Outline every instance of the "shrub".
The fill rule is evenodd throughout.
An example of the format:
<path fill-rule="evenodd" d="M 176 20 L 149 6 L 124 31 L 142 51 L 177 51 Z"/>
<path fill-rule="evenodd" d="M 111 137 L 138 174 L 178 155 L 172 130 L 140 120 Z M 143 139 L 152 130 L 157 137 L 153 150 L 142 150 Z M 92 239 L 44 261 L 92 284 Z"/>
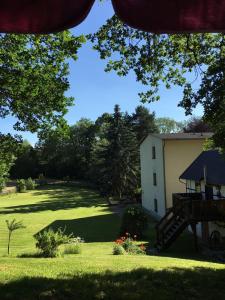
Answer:
<path fill-rule="evenodd" d="M 124 213 L 122 218 L 121 231 L 121 235 L 123 235 L 127 232 L 129 232 L 132 236 L 137 235 L 135 236 L 139 237 L 143 236 L 144 231 L 147 229 L 148 223 L 148 219 L 147 215 L 143 209 L 140 206 L 136 205 L 135 206 L 131 206 L 126 209 Z"/>
<path fill-rule="evenodd" d="M 124 248 L 120 245 L 119 244 L 115 244 L 113 247 L 113 255 L 124 255 L 126 252 Z"/>
<path fill-rule="evenodd" d="M 18 179 L 16 183 L 17 191 L 21 193 L 26 192 L 26 183 L 24 179 L 19 179 L 19 181 Z"/>
<path fill-rule="evenodd" d="M 0 192 L 2 192 L 2 191 L 5 186 L 5 178 L 0 177 Z"/>
<path fill-rule="evenodd" d="M 77 238 L 71 238 L 69 242 L 67 243 L 69 244 L 65 246 L 64 250 L 64 254 L 81 254 L 82 250 L 81 243 L 84 243 L 84 240 L 79 237 L 75 237 Z"/>
<path fill-rule="evenodd" d="M 127 234 L 126 232 L 126 237 L 121 237 L 115 241 L 115 244 L 113 248 L 113 254 L 115 255 L 117 254 L 114 254 L 115 251 L 120 252 L 118 251 L 123 251 L 123 253 L 118 253 L 117 255 L 126 253 L 131 254 L 146 254 L 146 248 L 143 244 L 139 245 L 136 244 L 136 237 L 135 235 L 133 239 L 128 232 Z"/>
<path fill-rule="evenodd" d="M 38 178 L 38 184 L 41 186 L 43 186 L 47 184 L 47 181 L 44 175 L 42 174 L 40 174 Z"/>
<path fill-rule="evenodd" d="M 131 244 L 129 248 L 128 249 L 127 253 L 130 254 L 142 255 L 146 254 L 145 250 L 146 250 L 145 246 L 143 245 L 141 245 Z"/>
<path fill-rule="evenodd" d="M 26 189 L 29 190 L 34 190 L 36 186 L 34 179 L 33 181 L 32 178 L 28 178 L 25 182 L 26 186 Z"/>
<path fill-rule="evenodd" d="M 55 257 L 58 255 L 59 251 L 59 247 L 60 245 L 68 243 L 71 239 L 72 238 L 72 234 L 70 235 L 66 235 L 63 230 L 59 228 L 55 233 L 52 229 L 48 229 L 41 232 L 35 236 L 36 241 L 37 239 L 36 246 L 39 250 L 40 250 L 43 257 Z"/>

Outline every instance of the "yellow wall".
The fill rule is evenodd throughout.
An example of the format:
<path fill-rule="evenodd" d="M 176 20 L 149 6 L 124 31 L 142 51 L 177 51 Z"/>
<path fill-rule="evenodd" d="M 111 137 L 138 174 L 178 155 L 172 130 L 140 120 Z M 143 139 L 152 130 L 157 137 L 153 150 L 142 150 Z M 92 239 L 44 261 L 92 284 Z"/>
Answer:
<path fill-rule="evenodd" d="M 197 140 L 165 140 L 164 143 L 165 172 L 166 197 L 167 208 L 172 206 L 172 193 L 179 193 L 186 192 L 185 184 L 180 183 L 179 180 L 180 175 L 185 171 L 188 166 L 192 163 L 203 150 L 204 139 Z"/>

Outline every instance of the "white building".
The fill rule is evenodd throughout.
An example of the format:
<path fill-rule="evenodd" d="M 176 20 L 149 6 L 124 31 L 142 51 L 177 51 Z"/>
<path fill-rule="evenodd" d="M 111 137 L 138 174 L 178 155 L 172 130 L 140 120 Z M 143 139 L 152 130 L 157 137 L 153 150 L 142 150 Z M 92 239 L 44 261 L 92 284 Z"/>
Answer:
<path fill-rule="evenodd" d="M 163 216 L 168 208 L 172 206 L 172 194 L 186 192 L 186 188 L 185 184 L 179 181 L 180 174 L 184 171 L 203 150 L 203 146 L 206 139 L 211 137 L 212 133 L 205 133 L 201 134 L 195 133 L 176 133 L 172 134 L 149 134 L 142 142 L 140 146 L 141 170 L 142 202 L 143 207 L 159 218 Z"/>

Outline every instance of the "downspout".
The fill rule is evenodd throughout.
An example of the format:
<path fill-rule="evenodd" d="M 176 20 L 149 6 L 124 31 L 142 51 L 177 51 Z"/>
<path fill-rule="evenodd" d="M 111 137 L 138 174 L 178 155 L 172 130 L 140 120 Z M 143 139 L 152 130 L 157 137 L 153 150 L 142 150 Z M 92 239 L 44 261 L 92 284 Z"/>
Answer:
<path fill-rule="evenodd" d="M 165 212 L 165 214 L 167 210 L 167 206 L 166 191 L 166 181 L 165 166 L 165 140 L 162 140 L 163 146 L 163 168 L 164 184 L 164 198 Z"/>

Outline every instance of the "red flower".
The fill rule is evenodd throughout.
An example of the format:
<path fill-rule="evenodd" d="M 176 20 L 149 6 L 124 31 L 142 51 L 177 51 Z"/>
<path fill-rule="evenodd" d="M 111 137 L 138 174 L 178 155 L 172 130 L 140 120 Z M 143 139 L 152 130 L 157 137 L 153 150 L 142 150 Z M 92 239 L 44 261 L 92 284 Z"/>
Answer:
<path fill-rule="evenodd" d="M 123 240 L 122 239 L 118 239 L 114 242 L 117 244 L 121 245 L 123 242 Z"/>

